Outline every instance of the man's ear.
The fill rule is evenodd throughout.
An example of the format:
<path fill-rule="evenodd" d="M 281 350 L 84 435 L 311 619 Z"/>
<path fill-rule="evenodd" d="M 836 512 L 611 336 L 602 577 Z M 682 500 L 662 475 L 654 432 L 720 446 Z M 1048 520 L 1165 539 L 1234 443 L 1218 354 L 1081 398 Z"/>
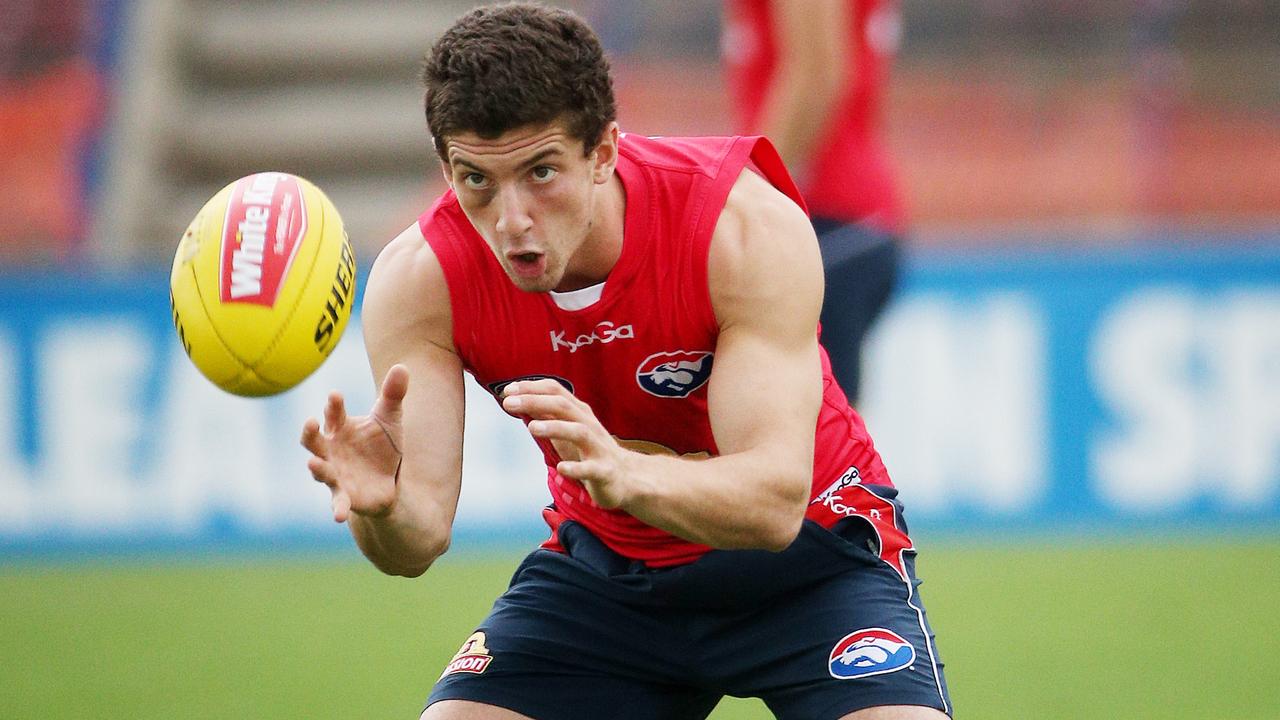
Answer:
<path fill-rule="evenodd" d="M 440 167 L 445 181 L 450 189 L 453 189 L 453 181 L 450 166 L 442 160 L 440 162 Z"/>
<path fill-rule="evenodd" d="M 592 170 L 593 180 L 596 184 L 602 184 L 606 182 L 612 177 L 618 158 L 619 128 L 617 121 L 612 121 L 605 129 L 600 142 L 593 151 L 593 166 Z"/>

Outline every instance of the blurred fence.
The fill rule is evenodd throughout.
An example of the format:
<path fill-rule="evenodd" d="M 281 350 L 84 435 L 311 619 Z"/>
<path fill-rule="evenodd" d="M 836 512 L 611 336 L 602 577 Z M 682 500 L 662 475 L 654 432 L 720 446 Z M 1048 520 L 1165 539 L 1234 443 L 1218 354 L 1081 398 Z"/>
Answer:
<path fill-rule="evenodd" d="M 931 253 L 913 258 L 905 289 L 872 343 L 865 409 L 870 427 L 907 504 L 909 518 L 922 534 L 946 530 L 978 536 L 995 531 L 1253 529 L 1280 531 L 1280 248 L 1276 237 L 1221 237 L 1207 243 L 1141 244 L 1124 249 L 1000 250 L 981 256 Z M 327 490 L 311 481 L 297 440 L 303 419 L 319 412 L 330 387 L 344 390 L 354 410 L 368 407 L 373 395 L 357 322 L 319 373 L 294 391 L 268 400 L 249 400 L 223 394 L 197 374 L 180 349 L 169 323 L 162 275 L 139 278 L 8 276 L 0 284 L 0 555 L 52 550 L 243 544 L 259 549 L 350 542 L 328 519 Z M 468 381 L 468 424 L 459 530 L 463 537 L 529 540 L 539 532 L 537 511 L 547 496 L 540 457 L 519 423 L 501 414 L 487 394 Z"/>

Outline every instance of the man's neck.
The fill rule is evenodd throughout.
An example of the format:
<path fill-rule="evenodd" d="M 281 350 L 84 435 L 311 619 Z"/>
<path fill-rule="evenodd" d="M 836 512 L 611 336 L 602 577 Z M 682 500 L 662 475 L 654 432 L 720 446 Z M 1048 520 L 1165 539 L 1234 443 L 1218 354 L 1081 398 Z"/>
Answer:
<path fill-rule="evenodd" d="M 623 246 L 626 209 L 626 193 L 621 181 L 615 172 L 606 183 L 596 188 L 597 194 L 591 227 L 585 240 L 576 254 L 557 291 L 566 292 L 598 284 L 605 281 L 621 256 Z"/>

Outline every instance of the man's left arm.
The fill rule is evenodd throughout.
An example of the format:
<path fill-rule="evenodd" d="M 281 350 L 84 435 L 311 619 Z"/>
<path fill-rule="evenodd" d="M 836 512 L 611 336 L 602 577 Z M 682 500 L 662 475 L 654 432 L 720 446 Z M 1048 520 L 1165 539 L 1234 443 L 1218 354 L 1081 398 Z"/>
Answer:
<path fill-rule="evenodd" d="M 744 171 L 732 190 L 713 235 L 708 264 L 711 299 L 720 328 L 709 386 L 709 413 L 719 455 L 703 460 L 647 455 L 620 448 L 587 406 L 553 381 L 530 381 L 507 386 L 504 408 L 533 419 L 528 428 L 534 436 L 552 440 L 562 458 L 558 471 L 583 483 L 599 505 L 621 509 L 647 523 L 685 539 L 718 548 L 785 549 L 797 536 L 811 490 L 815 425 L 823 393 L 816 329 L 822 297 L 822 269 L 816 239 L 807 217 L 797 205 L 752 171 Z"/>

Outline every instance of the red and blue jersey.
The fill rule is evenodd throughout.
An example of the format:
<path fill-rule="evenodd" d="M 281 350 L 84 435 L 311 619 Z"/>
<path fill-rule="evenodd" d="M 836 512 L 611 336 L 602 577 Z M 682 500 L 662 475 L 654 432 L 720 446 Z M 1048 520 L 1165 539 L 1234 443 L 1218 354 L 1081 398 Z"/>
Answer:
<path fill-rule="evenodd" d="M 418 222 L 442 267 L 450 294 L 455 348 L 468 372 L 498 398 L 504 384 L 520 379 L 554 378 L 590 406 L 601 423 L 623 446 L 642 452 L 698 457 L 718 454 L 708 414 L 706 385 L 714 366 L 718 328 L 709 293 L 707 263 L 711 237 L 730 190 L 745 167 L 751 167 L 804 207 L 773 146 L 761 138 L 649 138 L 623 134 L 616 168 L 627 197 L 622 252 L 597 301 L 580 310 L 562 310 L 549 295 L 524 292 L 513 285 L 483 239 L 473 228 L 450 190 Z M 836 505 L 822 496 L 844 493 L 852 482 L 892 485 L 861 421 L 835 383 L 823 351 L 824 397 L 816 427 L 811 517 L 828 526 L 848 515 L 831 511 Z M 690 562 L 710 550 L 648 525 L 622 511 L 599 508 L 580 483 L 555 472 L 558 457 L 549 442 L 540 441 L 554 510 L 547 515 L 553 530 L 562 518 L 578 521 L 615 552 L 657 568 Z"/>

